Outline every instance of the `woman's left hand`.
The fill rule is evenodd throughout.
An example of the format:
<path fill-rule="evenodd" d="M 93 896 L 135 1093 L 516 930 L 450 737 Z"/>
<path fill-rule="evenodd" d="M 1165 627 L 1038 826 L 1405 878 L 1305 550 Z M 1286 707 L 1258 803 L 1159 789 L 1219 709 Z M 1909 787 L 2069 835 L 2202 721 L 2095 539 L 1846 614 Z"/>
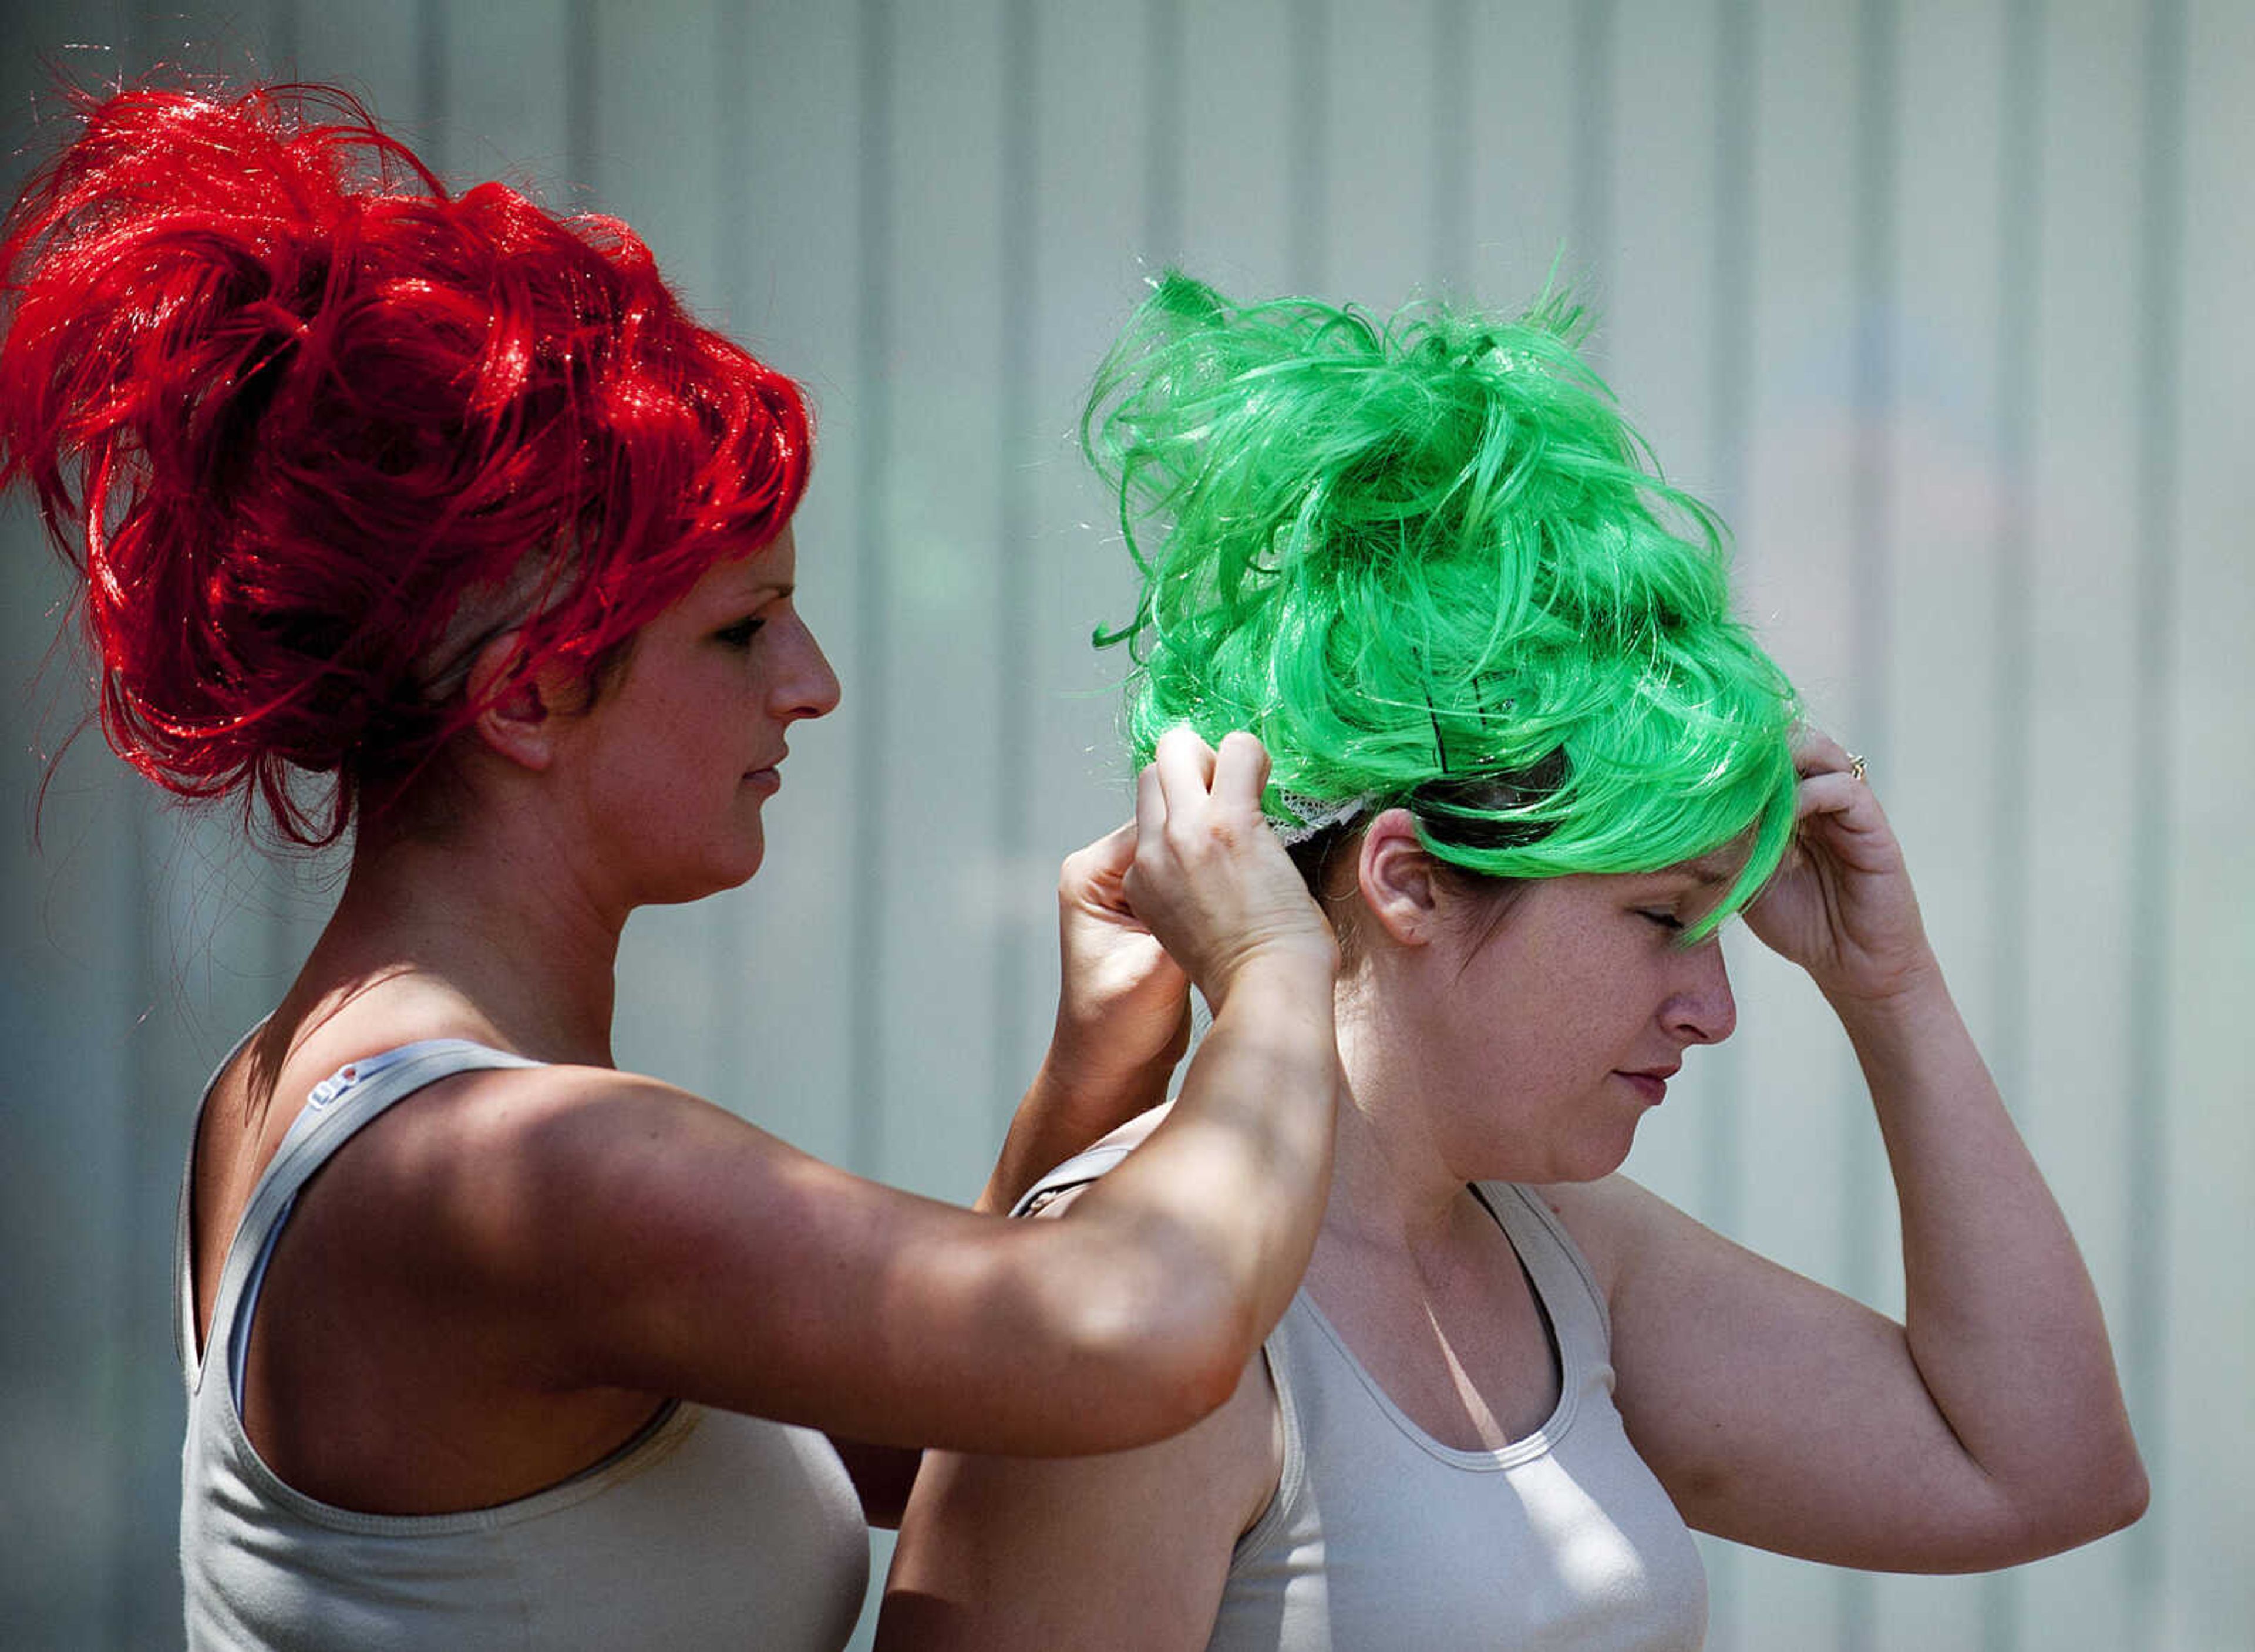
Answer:
<path fill-rule="evenodd" d="M 1748 926 L 1771 949 L 1806 969 L 1830 999 L 1887 999 L 1927 979 L 1936 968 L 1900 846 L 1870 785 L 1853 771 L 1854 758 L 1837 742 L 1806 724 L 1793 737 L 1797 774 L 1795 838 L 1780 868 L 1746 913 Z"/>
<path fill-rule="evenodd" d="M 1132 910 L 1123 884 L 1136 847 L 1136 826 L 1131 821 L 1065 859 L 1059 877 L 1061 996 L 1050 1061 L 1083 1087 L 1102 1090 L 1124 1082 L 1121 1075 L 1156 1072 L 1160 1088 L 1188 1048 L 1191 1024 L 1188 977 Z M 1104 1125 L 1106 1130 L 1163 1096 L 1149 1096 Z"/>
<path fill-rule="evenodd" d="M 1191 1028 L 1188 977 L 1131 910 L 1123 882 L 1136 849 L 1136 826 L 1132 821 L 1064 859 L 1058 882 L 1061 978 L 1057 1012 L 1050 1046 L 1011 1124 L 1001 1154 L 977 1208 L 1008 1213 L 1036 1178 L 1123 1123 L 1164 1101 L 1170 1079 L 1188 1048 Z"/>

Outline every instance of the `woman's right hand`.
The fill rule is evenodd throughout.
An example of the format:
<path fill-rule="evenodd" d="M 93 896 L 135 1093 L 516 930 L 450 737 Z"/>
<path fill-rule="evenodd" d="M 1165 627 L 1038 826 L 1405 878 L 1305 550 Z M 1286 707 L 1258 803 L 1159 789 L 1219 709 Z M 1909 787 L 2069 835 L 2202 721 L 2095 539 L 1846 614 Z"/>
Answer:
<path fill-rule="evenodd" d="M 1067 858 L 1059 882 L 1062 977 L 1056 1030 L 1042 1068 L 1016 1113 L 979 1209 L 1007 1212 L 1039 1175 L 1161 1100 L 1189 1041 L 1186 978 L 1196 981 L 1215 1012 L 1247 961 L 1264 957 L 1327 986 L 1338 953 L 1330 930 L 1259 808 L 1268 765 L 1264 749 L 1249 734 L 1227 736 L 1219 755 L 1187 728 L 1163 736 L 1156 758 L 1139 777 L 1137 819 Z"/>
<path fill-rule="evenodd" d="M 1135 852 L 1122 883 L 1130 908 L 1194 981 L 1217 1015 L 1239 971 L 1254 956 L 1289 953 L 1322 960 L 1336 968 L 1337 939 L 1294 864 L 1262 815 L 1261 798 L 1269 770 L 1268 754 L 1254 735 L 1239 731 L 1225 735 L 1218 752 L 1185 726 L 1162 735 L 1154 759 L 1138 777 Z"/>

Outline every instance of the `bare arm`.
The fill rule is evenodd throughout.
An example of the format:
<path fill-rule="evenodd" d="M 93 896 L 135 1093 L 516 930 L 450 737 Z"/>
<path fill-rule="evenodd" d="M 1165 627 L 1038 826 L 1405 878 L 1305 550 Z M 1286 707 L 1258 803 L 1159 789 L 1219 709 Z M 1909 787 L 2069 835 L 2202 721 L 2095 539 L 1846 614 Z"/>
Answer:
<path fill-rule="evenodd" d="M 729 1114 L 664 1086 L 590 1068 L 504 1075 L 509 1101 L 464 1111 L 462 1135 L 428 1134 L 412 1202 L 425 1227 L 417 1262 L 497 1345 L 495 1363 L 559 1389 L 614 1388 L 694 1399 L 884 1445 L 938 1445 L 1036 1454 L 1113 1450 L 1178 1431 L 1221 1403 L 1296 1287 L 1319 1223 L 1328 1177 L 1337 1074 L 1330 996 L 1337 958 L 1330 931 L 1258 812 L 1266 758 L 1249 737 L 1233 736 L 1217 756 L 1188 735 L 1170 737 L 1142 783 L 1130 898 L 1205 993 L 1216 1017 L 1171 1112 L 1138 1154 L 1090 1195 L 1072 1223 L 1011 1224 L 875 1185 L 800 1154 Z"/>
<path fill-rule="evenodd" d="M 1006 1213 L 1039 1177 L 1124 1121 L 1164 1101 L 1168 1082 L 1187 1048 L 1191 1025 L 1188 977 L 1129 907 L 1125 885 L 1137 841 L 1133 822 L 1066 858 L 1058 878 L 1061 987 L 1052 1041 L 1038 1072 L 1016 1113 L 995 1168 L 975 1208 Z"/>
<path fill-rule="evenodd" d="M 1236 1538 L 1257 1519 L 1274 1493 L 1282 1461 L 1273 1388 L 1256 1353 L 1226 1405 L 1190 1430 L 1151 1446 L 1093 1457 L 1041 1459 L 929 1452 L 901 1529 L 878 1627 L 878 1646 L 966 1652 L 1058 1647 L 1140 1652 L 1203 1648 L 1210 1639 Z M 1053 1217 L 1082 1196 L 1078 1189 L 1048 1208 Z"/>
<path fill-rule="evenodd" d="M 1188 1047 L 1190 1026 L 1189 978 L 1128 907 L 1124 884 L 1137 840 L 1132 821 L 1064 859 L 1058 879 L 1060 991 L 1052 1040 L 1043 1062 L 1016 1112 L 994 1168 L 973 1209 L 1006 1214 L 1040 1176 L 1114 1128 L 1164 1101 L 1167 1084 Z M 872 1526 L 897 1527 L 920 1465 L 917 1448 L 874 1445 L 833 1435 Z"/>
<path fill-rule="evenodd" d="M 1771 946 L 1808 967 L 1843 1021 L 1868 1084 L 1899 1195 L 1907 1290 L 1902 1325 L 1735 1247 L 1626 1181 L 1551 1192 L 1610 1282 L 1621 1409 L 1633 1437 L 1693 1523 L 1724 1536 L 1832 1563 L 1911 1571 L 1969 1570 L 2019 1562 L 2097 1537 L 2137 1518 L 2147 1494 L 2094 1289 L 2065 1221 L 2013 1126 L 1941 978 L 1882 811 L 1836 745 L 1816 738 L 1802 751 L 1800 850 L 1749 919 Z"/>

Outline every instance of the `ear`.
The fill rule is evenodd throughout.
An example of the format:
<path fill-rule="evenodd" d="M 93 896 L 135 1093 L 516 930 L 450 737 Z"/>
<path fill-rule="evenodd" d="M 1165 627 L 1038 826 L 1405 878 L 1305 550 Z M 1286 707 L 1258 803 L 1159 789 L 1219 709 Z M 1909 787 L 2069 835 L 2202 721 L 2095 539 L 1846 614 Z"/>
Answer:
<path fill-rule="evenodd" d="M 1358 854 L 1358 884 L 1362 901 L 1379 925 L 1399 945 L 1421 946 L 1433 938 L 1438 919 L 1441 894 L 1432 860 L 1419 840 L 1412 815 L 1399 807 L 1383 811 L 1365 827 Z"/>
<path fill-rule="evenodd" d="M 520 633 L 513 628 L 492 638 L 481 650 L 471 668 L 464 691 L 471 705 L 481 706 L 472 726 L 487 749 L 528 770 L 544 771 L 555 756 L 556 721 L 541 673 L 524 670 Z"/>

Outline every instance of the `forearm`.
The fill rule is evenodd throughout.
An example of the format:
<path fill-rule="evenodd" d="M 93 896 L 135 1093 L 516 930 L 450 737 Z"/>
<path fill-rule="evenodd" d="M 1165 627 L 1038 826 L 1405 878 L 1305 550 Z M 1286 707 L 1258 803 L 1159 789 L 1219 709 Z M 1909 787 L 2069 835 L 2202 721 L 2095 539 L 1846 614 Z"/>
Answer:
<path fill-rule="evenodd" d="M 1936 967 L 1884 1001 L 1834 1000 L 1867 1080 L 1894 1177 L 1900 1209 L 1909 1352 L 1935 1404 L 1966 1452 L 2013 1505 L 2034 1519 L 2094 1499 L 2141 1499 L 2143 1481 L 2096 1291 L 2061 1212 L 2015 1128 Z"/>
<path fill-rule="evenodd" d="M 1162 1103 L 1180 1057 L 1179 1047 L 1171 1047 L 1149 1059 L 1123 1066 L 1104 1065 L 1099 1059 L 1105 1043 L 1099 1031 L 1064 1027 L 1062 1021 L 1042 1065 L 1014 1116 L 995 1167 L 973 1208 L 994 1213 L 1007 1213 L 1042 1175 L 1086 1147 L 1121 1122 Z M 1064 1053 L 1069 1050 L 1083 1052 L 1077 1058 Z"/>
<path fill-rule="evenodd" d="M 1194 1058 L 1171 1113 L 1140 1149 L 1085 1197 L 1073 1219 L 1115 1222 L 1142 1252 L 1165 1257 L 1163 1278 L 1183 1336 L 1195 1340 L 1219 1334 L 1214 1352 L 1227 1381 L 1289 1302 L 1313 1245 L 1328 1190 L 1338 1081 L 1336 1037 L 1330 1007 L 1335 965 L 1303 952 L 1249 962 L 1238 974 Z"/>

